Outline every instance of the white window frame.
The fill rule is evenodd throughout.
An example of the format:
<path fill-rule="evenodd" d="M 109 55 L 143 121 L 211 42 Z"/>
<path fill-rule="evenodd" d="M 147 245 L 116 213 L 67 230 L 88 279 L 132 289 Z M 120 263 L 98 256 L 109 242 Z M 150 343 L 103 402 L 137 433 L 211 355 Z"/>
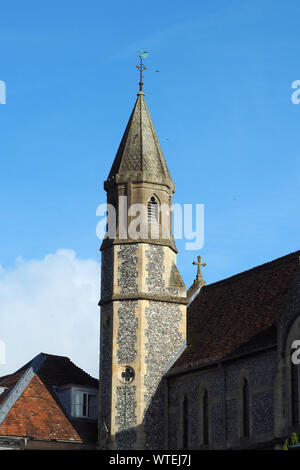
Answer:
<path fill-rule="evenodd" d="M 95 400 L 95 410 L 96 412 L 97 396 L 97 392 L 90 390 L 76 389 L 72 389 L 72 417 L 78 418 L 91 419 L 97 419 L 97 414 L 91 416 L 91 410 L 89 400 L 90 397 L 93 397 Z"/>

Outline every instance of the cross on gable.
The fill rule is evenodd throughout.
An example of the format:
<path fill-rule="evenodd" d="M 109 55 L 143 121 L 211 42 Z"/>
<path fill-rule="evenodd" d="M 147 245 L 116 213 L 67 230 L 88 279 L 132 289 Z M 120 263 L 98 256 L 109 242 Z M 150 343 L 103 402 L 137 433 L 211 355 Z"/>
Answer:
<path fill-rule="evenodd" d="M 201 256 L 198 256 L 197 258 L 198 262 L 194 261 L 193 262 L 192 264 L 197 266 L 197 274 L 196 279 L 204 282 L 203 279 L 201 269 L 202 265 L 204 268 L 206 265 L 205 261 L 203 264 L 201 261 Z"/>

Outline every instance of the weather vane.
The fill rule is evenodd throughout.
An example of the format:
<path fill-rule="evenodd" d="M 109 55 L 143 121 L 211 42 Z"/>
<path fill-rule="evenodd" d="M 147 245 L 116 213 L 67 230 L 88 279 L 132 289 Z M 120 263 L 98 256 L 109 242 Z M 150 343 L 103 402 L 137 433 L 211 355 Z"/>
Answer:
<path fill-rule="evenodd" d="M 145 51 L 143 52 L 139 51 L 141 52 L 138 52 L 138 56 L 140 57 L 140 64 L 136 66 L 137 68 L 140 72 L 140 80 L 139 84 L 140 88 L 139 90 L 140 92 L 143 91 L 143 71 L 146 70 L 146 66 L 143 63 L 143 58 L 146 58 L 148 54 L 149 53 Z"/>

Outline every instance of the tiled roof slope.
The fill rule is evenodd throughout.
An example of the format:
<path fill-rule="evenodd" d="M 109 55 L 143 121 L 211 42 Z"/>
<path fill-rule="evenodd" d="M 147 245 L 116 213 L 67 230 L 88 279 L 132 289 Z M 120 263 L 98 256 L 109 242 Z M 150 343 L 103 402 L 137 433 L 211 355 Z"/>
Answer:
<path fill-rule="evenodd" d="M 42 356 L 44 361 L 20 396 L 10 409 L 0 426 L 0 436 L 21 436 L 39 439 L 45 439 L 84 442 L 97 442 L 97 422 L 68 418 L 63 409 L 52 387 L 71 384 L 94 388 L 98 388 L 98 380 L 93 378 L 81 369 L 71 362 L 69 358 L 41 353 L 38 357 Z M 0 379 L 0 385 L 9 388 L 0 397 L 0 412 L 13 388 L 18 385 L 36 358 L 35 358 L 13 374 Z"/>
<path fill-rule="evenodd" d="M 5 376 L 0 378 L 0 386 L 7 387 L 7 388 L 0 396 L 0 407 L 3 402 L 4 402 L 11 390 L 22 376 L 23 375 L 25 370 L 23 368 L 10 375 Z"/>
<path fill-rule="evenodd" d="M 172 367 L 172 374 L 177 369 L 194 367 L 219 360 L 231 354 L 244 352 L 249 347 L 266 345 L 276 341 L 276 332 L 275 323 L 284 304 L 291 284 L 296 272 L 299 268 L 300 250 L 288 255 L 226 279 L 203 287 L 188 308 L 187 317 L 187 348 Z"/>
<path fill-rule="evenodd" d="M 42 353 L 46 356 L 46 361 L 42 366 L 38 373 L 40 378 L 47 384 L 51 386 L 60 386 L 64 385 L 69 384 L 79 385 L 87 387 L 98 387 L 98 380 L 92 377 L 76 365 L 67 357 L 51 355 Z"/>

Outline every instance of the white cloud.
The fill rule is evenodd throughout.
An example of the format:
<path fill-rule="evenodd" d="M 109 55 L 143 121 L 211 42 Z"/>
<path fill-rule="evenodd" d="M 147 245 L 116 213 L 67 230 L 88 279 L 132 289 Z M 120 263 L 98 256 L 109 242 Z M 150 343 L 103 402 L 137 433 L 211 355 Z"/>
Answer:
<path fill-rule="evenodd" d="M 25 260 L 18 258 L 13 269 L 7 270 L 0 266 L 0 340 L 5 343 L 6 363 L 0 365 L 0 376 L 13 372 L 41 352 L 59 355 L 67 356 L 77 365 L 92 375 L 98 377 L 99 347 L 100 324 L 98 303 L 100 294 L 100 267 L 94 260 L 77 258 L 75 251 L 64 249 L 48 255 L 42 260 Z"/>

